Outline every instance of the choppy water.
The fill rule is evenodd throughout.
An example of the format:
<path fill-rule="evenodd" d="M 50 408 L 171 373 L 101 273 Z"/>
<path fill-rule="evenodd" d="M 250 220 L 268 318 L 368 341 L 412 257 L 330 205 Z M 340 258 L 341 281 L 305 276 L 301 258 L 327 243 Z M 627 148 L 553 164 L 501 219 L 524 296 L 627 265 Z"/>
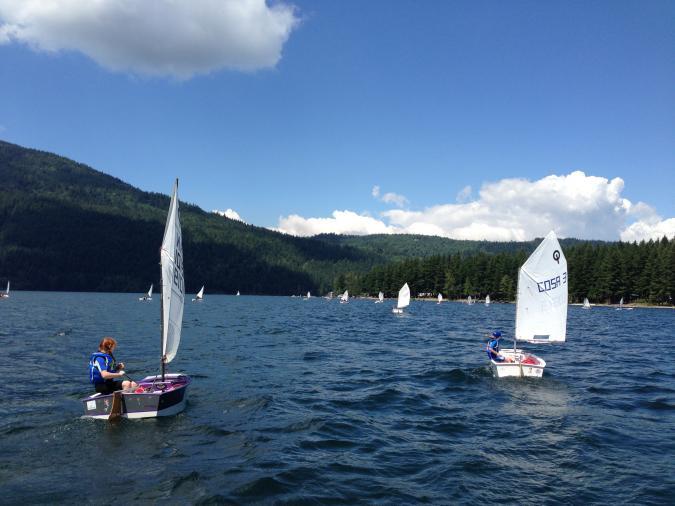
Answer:
<path fill-rule="evenodd" d="M 642 309 L 621 312 L 605 308 L 569 308 L 567 344 L 535 348 L 549 362 L 543 380 L 495 380 L 488 369 L 483 336 L 492 327 L 512 331 L 515 306 L 414 302 L 404 317 L 391 315 L 391 300 L 382 305 L 360 299 L 343 306 L 335 300 L 264 297 L 209 296 L 203 304 L 186 304 L 183 342 L 171 370 L 193 375 L 187 410 L 172 418 L 112 423 L 83 419 L 80 398 L 89 392 L 86 362 L 104 334 L 118 338 L 117 358 L 124 361 L 132 377 L 158 371 L 159 303 L 139 303 L 132 294 L 15 293 L 0 304 L 0 372 L 3 384 L 0 408 L 0 503 L 119 503 L 165 501 L 172 503 L 344 503 L 415 504 L 512 502 L 521 504 L 672 503 L 675 496 L 675 362 L 672 349 L 675 311 Z"/>

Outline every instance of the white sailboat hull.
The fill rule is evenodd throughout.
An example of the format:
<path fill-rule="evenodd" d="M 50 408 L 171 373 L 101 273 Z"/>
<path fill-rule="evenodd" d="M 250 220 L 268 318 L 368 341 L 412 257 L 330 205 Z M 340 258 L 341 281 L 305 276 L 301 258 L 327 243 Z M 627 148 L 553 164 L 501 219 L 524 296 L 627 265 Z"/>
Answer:
<path fill-rule="evenodd" d="M 397 314 L 403 314 L 403 308 L 394 307 L 392 310 L 392 313 Z"/>
<path fill-rule="evenodd" d="M 514 349 L 507 350 L 501 349 L 500 354 L 508 359 L 513 359 L 513 362 L 497 362 L 491 360 L 491 368 L 495 376 L 499 378 L 510 377 L 524 377 L 541 378 L 546 364 L 544 360 L 537 356 L 531 354 L 525 353 L 521 350 L 517 349 L 514 354 Z"/>

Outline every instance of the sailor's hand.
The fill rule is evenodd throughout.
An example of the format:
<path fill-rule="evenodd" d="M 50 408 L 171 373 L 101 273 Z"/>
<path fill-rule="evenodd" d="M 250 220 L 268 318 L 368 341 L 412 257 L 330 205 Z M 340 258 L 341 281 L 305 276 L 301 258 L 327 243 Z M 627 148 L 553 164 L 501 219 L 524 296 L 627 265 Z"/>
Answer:
<path fill-rule="evenodd" d="M 125 371 L 121 370 L 122 371 L 118 371 L 118 373 L 117 373 L 119 377 L 121 377 L 125 375 L 126 374 Z"/>

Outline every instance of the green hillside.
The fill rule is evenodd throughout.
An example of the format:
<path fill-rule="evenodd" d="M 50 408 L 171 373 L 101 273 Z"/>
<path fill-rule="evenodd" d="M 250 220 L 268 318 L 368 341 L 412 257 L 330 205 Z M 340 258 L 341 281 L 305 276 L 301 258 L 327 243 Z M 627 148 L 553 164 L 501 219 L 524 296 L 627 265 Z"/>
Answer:
<path fill-rule="evenodd" d="M 169 196 L 139 190 L 117 179 L 65 158 L 0 141 L 0 278 L 10 277 L 16 289 L 123 291 L 144 291 L 151 282 L 159 283 L 158 253 L 169 203 Z M 342 271 L 367 269 L 383 260 L 348 245 L 335 246 L 315 239 L 296 238 L 208 213 L 193 205 L 181 203 L 187 290 L 194 290 L 205 283 L 211 292 L 230 292 L 283 294 L 328 290 L 335 276 Z"/>
<path fill-rule="evenodd" d="M 385 291 L 393 293 L 405 277 L 417 293 L 442 291 L 455 295 L 489 292 L 511 298 L 518 265 L 540 241 L 516 242 L 463 241 L 436 237 L 408 235 L 341 236 L 322 235 L 311 238 L 298 238 L 225 218 L 181 202 L 187 291 L 195 291 L 204 283 L 209 293 L 285 294 L 348 289 L 355 293 Z M 15 289 L 94 291 L 145 291 L 150 283 L 159 284 L 159 250 L 170 197 L 140 190 L 120 180 L 63 157 L 0 141 L 0 287 L 10 278 Z M 570 254 L 570 270 L 583 274 L 576 280 L 575 297 L 597 292 L 597 298 L 613 300 L 618 294 L 639 294 L 642 298 L 664 302 L 672 296 L 672 246 L 666 242 L 657 249 L 649 245 L 635 245 L 616 254 L 615 243 L 566 239 L 560 242 Z M 584 266 L 606 258 L 604 269 L 590 270 Z M 612 280 L 616 270 L 627 274 L 616 284 Z M 576 257 L 584 257 L 583 266 L 575 265 Z M 596 274 L 603 271 L 602 284 Z M 167 188 L 173 183 L 167 177 Z"/>

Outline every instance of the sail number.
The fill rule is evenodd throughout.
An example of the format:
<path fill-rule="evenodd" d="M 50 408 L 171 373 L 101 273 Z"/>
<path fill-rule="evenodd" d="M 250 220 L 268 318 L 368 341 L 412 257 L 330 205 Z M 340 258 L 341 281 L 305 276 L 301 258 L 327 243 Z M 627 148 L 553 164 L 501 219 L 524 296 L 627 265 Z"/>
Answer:
<path fill-rule="evenodd" d="M 173 283 L 182 294 L 184 292 L 183 288 L 184 284 L 183 268 L 182 247 L 182 239 L 179 234 L 175 255 L 175 266 L 173 274 Z"/>
<path fill-rule="evenodd" d="M 553 290 L 567 283 L 567 272 L 564 272 L 561 277 L 560 275 L 550 279 L 537 283 L 538 289 L 539 292 L 543 292 Z"/>

